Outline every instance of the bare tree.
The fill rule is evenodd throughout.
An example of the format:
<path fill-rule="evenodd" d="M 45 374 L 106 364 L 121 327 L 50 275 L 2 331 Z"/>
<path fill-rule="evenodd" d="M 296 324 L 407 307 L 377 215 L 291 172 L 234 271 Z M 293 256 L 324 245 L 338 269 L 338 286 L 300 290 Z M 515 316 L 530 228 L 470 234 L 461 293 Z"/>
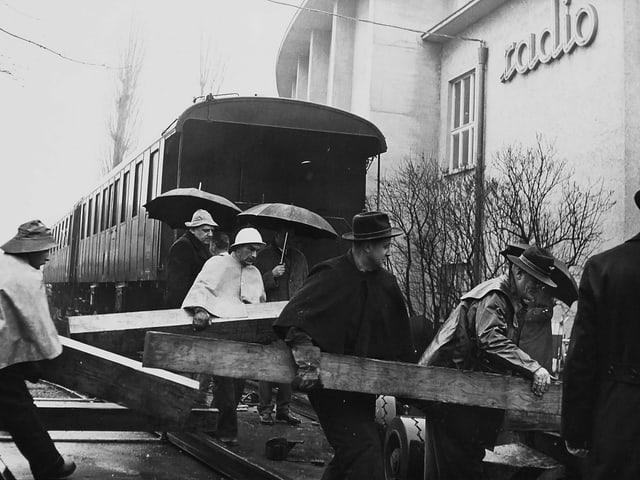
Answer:
<path fill-rule="evenodd" d="M 130 31 L 127 44 L 120 58 L 120 68 L 116 71 L 114 101 L 114 109 L 109 118 L 108 125 L 109 144 L 107 153 L 104 158 L 102 168 L 105 173 L 120 163 L 128 151 L 134 146 L 133 139 L 139 107 L 138 90 L 138 80 L 143 65 L 144 55 L 144 46 L 136 30 L 132 27 Z"/>
<path fill-rule="evenodd" d="M 219 94 L 224 77 L 227 64 L 227 59 L 222 50 L 222 42 L 216 41 L 215 37 L 207 36 L 201 33 L 200 46 L 199 77 L 200 97 L 210 93 L 214 95 Z"/>
<path fill-rule="evenodd" d="M 381 181 L 380 206 L 405 234 L 395 240 L 391 269 L 397 276 L 412 315 L 423 314 L 437 327 L 459 301 L 461 295 L 476 284 L 499 273 L 505 261 L 499 252 L 508 244 L 516 242 L 535 244 L 549 249 L 570 266 L 581 265 L 598 245 L 602 237 L 602 218 L 613 204 L 610 191 L 604 189 L 602 183 L 583 185 L 572 180 L 574 171 L 569 169 L 565 160 L 558 159 L 553 148 L 539 136 L 533 148 L 507 147 L 495 156 L 494 166 L 496 174 L 485 181 L 485 221 L 482 245 L 476 245 L 475 225 L 476 203 L 473 171 L 447 175 L 436 159 L 421 157 L 407 158 L 389 178 Z M 475 278 L 473 266 L 474 251 L 482 247 L 483 267 L 482 278 Z"/>

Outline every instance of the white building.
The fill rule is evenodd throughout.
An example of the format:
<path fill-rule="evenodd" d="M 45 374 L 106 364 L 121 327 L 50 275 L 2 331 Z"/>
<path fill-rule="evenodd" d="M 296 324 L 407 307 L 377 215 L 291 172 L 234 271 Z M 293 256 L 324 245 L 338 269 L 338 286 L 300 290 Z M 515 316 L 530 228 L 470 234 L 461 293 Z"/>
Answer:
<path fill-rule="evenodd" d="M 576 181 L 585 182 L 603 179 L 606 188 L 614 190 L 615 205 L 606 219 L 606 246 L 623 240 L 640 231 L 640 215 L 633 201 L 633 193 L 640 188 L 640 2 L 632 0 L 306 0 L 302 7 L 334 13 L 329 15 L 301 9 L 296 13 L 282 42 L 276 67 L 279 96 L 310 100 L 348 110 L 372 120 L 387 137 L 388 151 L 383 158 L 383 168 L 392 168 L 411 152 L 438 156 L 451 172 L 473 168 L 483 153 L 489 169 L 494 154 L 508 144 L 534 145 L 536 133 L 555 144 L 556 152 L 577 170 Z M 480 50 L 488 53 L 485 75 L 478 55 Z M 400 30 L 381 23 L 405 27 Z"/>

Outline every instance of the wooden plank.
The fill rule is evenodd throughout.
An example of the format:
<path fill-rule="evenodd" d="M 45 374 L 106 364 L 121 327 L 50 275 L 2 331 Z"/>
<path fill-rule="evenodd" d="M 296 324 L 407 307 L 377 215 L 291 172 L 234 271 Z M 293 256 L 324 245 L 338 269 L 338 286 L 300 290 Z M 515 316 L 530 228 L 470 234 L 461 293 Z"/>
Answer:
<path fill-rule="evenodd" d="M 1 458 L 0 459 L 0 480 L 16 480 L 15 476 L 13 475 Z"/>
<path fill-rule="evenodd" d="M 144 337 L 147 330 L 151 329 L 160 331 L 206 337 L 211 337 L 258 343 L 266 343 L 273 335 L 272 323 L 287 302 L 272 302 L 255 305 L 247 305 L 247 317 L 239 318 L 214 318 L 212 325 L 203 331 L 193 332 L 191 316 L 182 309 L 178 309 L 69 317 L 69 331 L 72 338 L 81 342 L 134 359 L 139 360 L 144 347 Z"/>
<path fill-rule="evenodd" d="M 503 429 L 508 430 L 531 431 L 560 431 L 561 417 L 559 414 L 554 414 L 516 410 L 517 411 L 508 410 L 505 415 Z"/>
<path fill-rule="evenodd" d="M 109 332 L 122 330 L 143 329 L 156 329 L 164 327 L 183 326 L 191 326 L 191 316 L 182 309 L 162 310 L 79 316 L 68 317 L 70 334 L 76 334 L 96 332 Z M 287 302 L 272 302 L 257 304 L 247 304 L 247 317 L 213 318 L 213 325 L 233 320 L 273 319 L 277 318 Z"/>
<path fill-rule="evenodd" d="M 204 431 L 208 432 L 215 431 L 217 426 L 218 410 L 210 408 L 192 408 L 184 423 L 177 423 L 143 414 L 114 403 L 82 400 L 66 400 L 36 399 L 35 401 L 38 411 L 48 430 L 77 431 L 128 431 L 132 432 L 169 431 L 189 431 L 193 432 Z M 0 422 L 0 431 L 4 428 Z"/>
<path fill-rule="evenodd" d="M 331 389 L 393 395 L 400 397 L 523 411 L 553 415 L 560 415 L 561 385 L 554 384 L 543 397 L 535 397 L 530 390 L 530 382 L 516 377 L 433 367 L 422 367 L 418 365 L 323 353 L 321 363 L 322 380 L 325 388 Z M 271 345 L 262 345 L 148 331 L 145 345 L 143 365 L 171 369 L 175 371 L 209 373 L 225 376 L 286 383 L 294 379 L 294 366 L 290 350 L 281 342 Z"/>
<path fill-rule="evenodd" d="M 42 378 L 86 395 L 108 401 L 122 404 L 138 412 L 181 424 L 187 421 L 192 407 L 198 395 L 198 382 L 176 374 L 162 370 L 145 368 L 138 362 L 110 352 L 64 337 L 59 337 L 63 347 L 63 353 L 54 360 L 46 363 Z"/>

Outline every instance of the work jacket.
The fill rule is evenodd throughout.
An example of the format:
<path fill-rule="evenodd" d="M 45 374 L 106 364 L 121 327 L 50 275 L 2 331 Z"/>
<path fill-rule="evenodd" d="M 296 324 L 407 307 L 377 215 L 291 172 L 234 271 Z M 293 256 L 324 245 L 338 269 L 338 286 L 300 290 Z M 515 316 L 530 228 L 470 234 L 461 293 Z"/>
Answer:
<path fill-rule="evenodd" d="M 512 296 L 508 275 L 504 275 L 482 283 L 461 297 L 461 301 L 438 331 L 434 339 L 422 356 L 419 363 L 423 365 L 431 365 L 468 370 L 482 371 L 505 374 L 517 372 L 527 377 L 532 377 L 533 373 L 540 368 L 540 364 L 532 358 L 517 345 L 517 339 L 525 314 L 522 304 Z"/>
<path fill-rule="evenodd" d="M 50 315 L 44 284 L 42 271 L 31 266 L 24 257 L 0 252 L 0 369 L 16 364 L 55 358 L 63 351 L 58 338 L 58 334 Z"/>
<path fill-rule="evenodd" d="M 168 308 L 179 308 L 186 295 L 204 264 L 211 256 L 208 246 L 199 241 L 190 231 L 187 231 L 171 246 L 168 257 L 167 266 L 167 291 L 165 305 Z"/>
<path fill-rule="evenodd" d="M 259 253 L 256 260 L 255 266 L 261 271 L 268 302 L 289 300 L 301 287 L 308 274 L 308 266 L 307 261 L 303 253 L 291 246 L 287 247 L 283 262 L 286 268 L 285 274 L 278 278 L 274 278 L 272 269 L 281 263 L 282 251 L 274 244 L 270 244 Z"/>

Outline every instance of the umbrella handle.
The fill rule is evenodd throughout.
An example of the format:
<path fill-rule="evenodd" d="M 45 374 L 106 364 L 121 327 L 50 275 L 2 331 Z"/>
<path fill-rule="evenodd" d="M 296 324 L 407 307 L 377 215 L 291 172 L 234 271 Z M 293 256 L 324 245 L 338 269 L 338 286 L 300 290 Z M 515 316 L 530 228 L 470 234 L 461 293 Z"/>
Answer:
<path fill-rule="evenodd" d="M 280 264 L 283 264 L 288 238 L 288 232 L 289 231 L 285 232 L 285 238 L 280 261 Z"/>

